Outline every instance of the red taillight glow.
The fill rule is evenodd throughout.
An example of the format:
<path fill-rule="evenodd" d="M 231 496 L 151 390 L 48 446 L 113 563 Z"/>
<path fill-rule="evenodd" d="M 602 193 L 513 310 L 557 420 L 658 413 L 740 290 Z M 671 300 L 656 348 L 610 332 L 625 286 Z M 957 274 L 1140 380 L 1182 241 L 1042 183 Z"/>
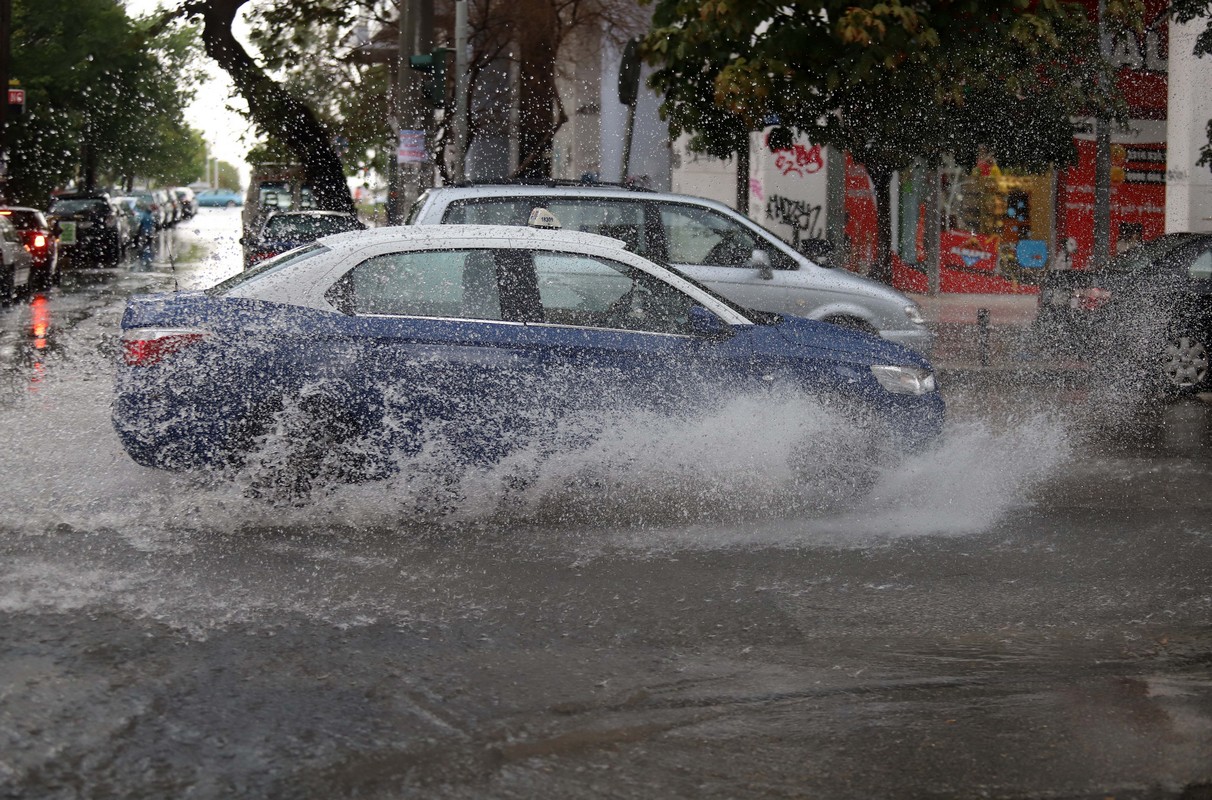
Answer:
<path fill-rule="evenodd" d="M 44 232 L 28 230 L 22 232 L 25 239 L 25 245 L 27 250 L 32 251 L 45 249 L 47 246 L 47 238 Z"/>
<path fill-rule="evenodd" d="M 1092 311 L 1101 308 L 1110 302 L 1112 295 L 1109 290 L 1093 287 L 1085 287 L 1075 290 L 1070 302 L 1071 306 L 1083 310 Z"/>
<path fill-rule="evenodd" d="M 135 329 L 125 332 L 122 337 L 123 357 L 124 363 L 129 366 L 149 366 L 204 340 L 208 334 L 204 331 L 191 329 L 148 329 Z"/>

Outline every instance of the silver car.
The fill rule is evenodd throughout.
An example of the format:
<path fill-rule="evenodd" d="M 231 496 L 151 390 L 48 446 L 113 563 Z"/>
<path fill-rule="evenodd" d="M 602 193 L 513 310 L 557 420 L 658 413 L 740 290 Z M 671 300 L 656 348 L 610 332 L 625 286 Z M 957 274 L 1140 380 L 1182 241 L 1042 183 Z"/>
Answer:
<path fill-rule="evenodd" d="M 20 292 L 29 291 L 32 277 L 32 257 L 25 245 L 25 241 L 20 231 L 4 216 L 0 216 L 0 302 L 7 304 Z"/>
<path fill-rule="evenodd" d="M 419 198 L 408 217 L 408 224 L 493 224 L 526 225 L 535 206 L 550 210 L 564 228 L 601 234 L 625 241 L 629 249 L 654 261 L 671 264 L 737 303 L 750 308 L 832 322 L 870 332 L 928 354 L 933 340 L 917 305 L 901 292 L 874 280 L 812 260 L 758 224 L 721 203 L 693 196 L 590 185 L 484 185 L 430 189 Z"/>

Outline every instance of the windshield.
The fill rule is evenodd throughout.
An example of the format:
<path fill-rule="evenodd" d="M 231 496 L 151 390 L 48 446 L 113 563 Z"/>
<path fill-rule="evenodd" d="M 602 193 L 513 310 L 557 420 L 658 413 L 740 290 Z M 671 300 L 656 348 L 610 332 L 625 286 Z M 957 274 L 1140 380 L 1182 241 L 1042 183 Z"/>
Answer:
<path fill-rule="evenodd" d="M 1109 272 L 1134 272 L 1148 267 L 1186 243 L 1187 239 L 1180 236 L 1162 236 L 1157 239 L 1144 243 L 1120 255 L 1108 262 L 1103 271 Z"/>

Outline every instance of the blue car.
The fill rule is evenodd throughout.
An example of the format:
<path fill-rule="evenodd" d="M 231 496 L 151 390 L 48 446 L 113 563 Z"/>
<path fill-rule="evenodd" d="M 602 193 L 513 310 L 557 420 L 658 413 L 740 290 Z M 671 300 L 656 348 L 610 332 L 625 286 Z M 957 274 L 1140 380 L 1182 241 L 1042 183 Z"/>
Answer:
<path fill-rule="evenodd" d="M 927 446 L 941 434 L 945 409 L 928 360 L 904 346 L 831 324 L 743 309 L 682 275 L 628 251 L 621 241 L 589 233 L 531 228 L 459 225 L 380 228 L 332 235 L 269 260 L 207 290 L 131 297 L 124 315 L 113 421 L 128 454 L 141 465 L 171 469 L 240 470 L 256 452 L 261 476 L 288 494 L 306 494 L 319 480 L 372 480 L 404 469 L 413 455 L 440 441 L 461 465 L 490 465 L 521 446 L 549 437 L 546 447 L 581 447 L 606 425 L 623 424 L 631 412 L 686 418 L 743 393 L 793 393 L 847 414 L 854 427 L 871 432 L 872 452 L 907 452 Z M 866 454 L 856 450 L 846 457 L 857 464 Z"/>
<path fill-rule="evenodd" d="M 244 199 L 240 193 L 225 189 L 207 189 L 197 192 L 195 197 L 196 203 L 199 207 L 234 207 L 243 205 Z"/>

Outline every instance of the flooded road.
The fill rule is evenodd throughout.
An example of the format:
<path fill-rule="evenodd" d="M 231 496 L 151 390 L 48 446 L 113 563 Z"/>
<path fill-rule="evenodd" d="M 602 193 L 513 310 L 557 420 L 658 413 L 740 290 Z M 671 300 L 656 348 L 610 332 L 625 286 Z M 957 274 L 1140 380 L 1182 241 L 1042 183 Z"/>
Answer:
<path fill-rule="evenodd" d="M 67 274 L 62 287 L 0 311 L 0 464 L 0 797 L 374 798 L 869 797 L 1203 798 L 1212 796 L 1212 531 L 1209 515 L 1212 416 L 1202 400 L 1175 402 L 1153 413 L 1122 415 L 1085 387 L 970 380 L 945 387 L 953 412 L 944 446 L 885 475 L 861 507 L 815 514 L 782 493 L 764 455 L 796 408 L 737 405 L 675 430 L 638 419 L 578 458 L 532 465 L 540 478 L 519 496 L 502 470 L 448 477 L 423 469 L 392 482 L 340 488 L 298 506 L 272 506 L 246 496 L 239 484 L 144 470 L 127 459 L 108 423 L 113 357 L 124 296 L 137 290 L 205 287 L 238 270 L 238 210 L 207 209 L 165 241 L 150 271 L 88 270 Z"/>

